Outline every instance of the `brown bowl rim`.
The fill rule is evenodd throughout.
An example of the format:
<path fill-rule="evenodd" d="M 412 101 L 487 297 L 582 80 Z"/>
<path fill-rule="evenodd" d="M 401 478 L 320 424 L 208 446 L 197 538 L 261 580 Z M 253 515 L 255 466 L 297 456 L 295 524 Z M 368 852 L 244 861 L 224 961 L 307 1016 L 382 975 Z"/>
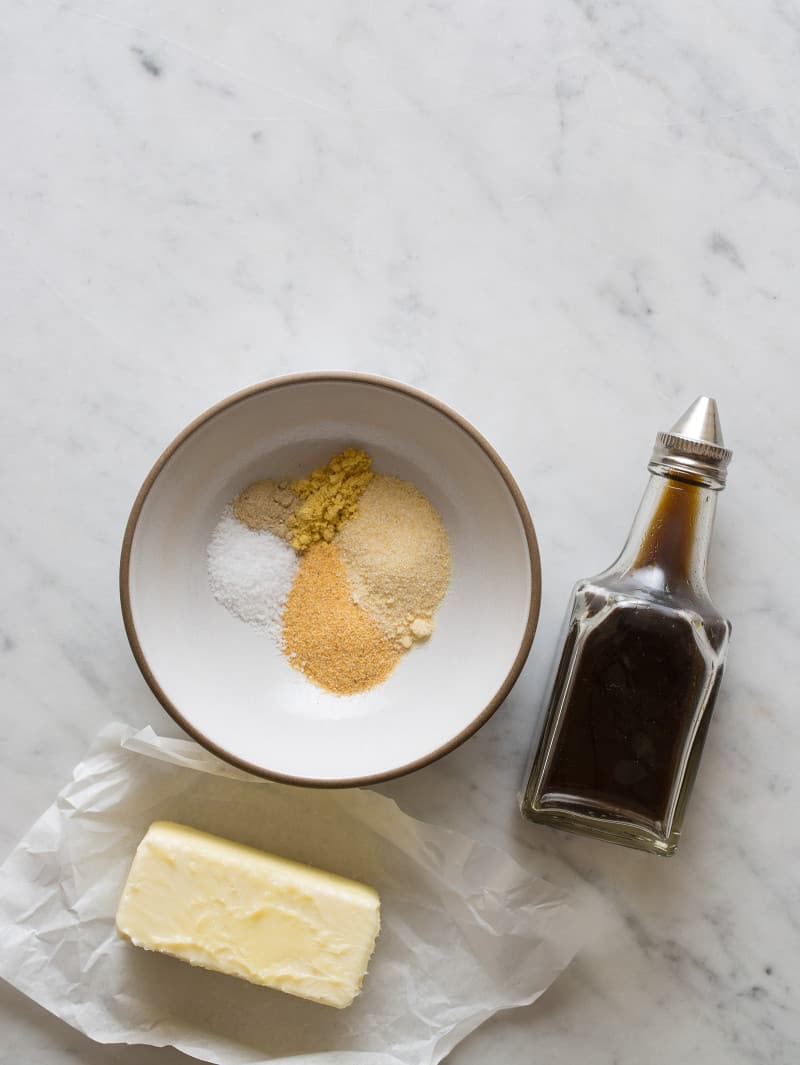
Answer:
<path fill-rule="evenodd" d="M 265 380 L 236 392 L 208 408 L 185 427 L 162 452 L 148 473 L 135 499 L 126 525 L 120 557 L 119 578 L 120 599 L 125 631 L 138 668 L 156 699 L 181 728 L 205 748 L 223 760 L 253 775 L 281 783 L 304 787 L 343 788 L 372 785 L 403 776 L 433 763 L 450 753 L 478 731 L 491 717 L 510 693 L 529 655 L 538 622 L 541 598 L 541 567 L 539 549 L 533 522 L 523 495 L 508 467 L 485 437 L 464 417 L 441 401 L 414 387 L 377 375 L 340 371 L 324 371 L 291 374 Z M 523 525 L 529 552 L 531 579 L 529 611 L 523 636 L 511 668 L 492 699 L 461 732 L 430 753 L 394 769 L 361 777 L 329 779 L 310 778 L 277 772 L 247 761 L 227 751 L 190 722 L 166 694 L 151 669 L 140 643 L 133 617 L 130 592 L 130 568 L 133 540 L 144 504 L 157 478 L 169 460 L 196 431 L 220 413 L 258 394 L 299 384 L 340 382 L 358 383 L 394 391 L 425 404 L 449 419 L 476 442 L 492 462 L 508 487 Z"/>

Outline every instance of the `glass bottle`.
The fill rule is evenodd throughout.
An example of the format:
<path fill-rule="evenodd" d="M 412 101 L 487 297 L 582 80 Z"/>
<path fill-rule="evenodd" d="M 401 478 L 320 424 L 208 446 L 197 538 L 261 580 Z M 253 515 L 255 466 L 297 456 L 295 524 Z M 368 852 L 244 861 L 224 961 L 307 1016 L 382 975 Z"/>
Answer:
<path fill-rule="evenodd" d="M 579 581 L 574 588 L 563 645 L 548 700 L 541 739 L 533 755 L 529 778 L 521 800 L 521 811 L 528 819 L 663 855 L 671 855 L 677 847 L 686 806 L 721 681 L 731 625 L 713 606 L 706 584 L 706 567 L 718 491 L 723 488 L 731 452 L 724 447 L 715 400 L 700 396 L 668 433 L 659 433 L 649 466 L 651 476 L 626 544 L 615 563 L 597 576 Z"/>

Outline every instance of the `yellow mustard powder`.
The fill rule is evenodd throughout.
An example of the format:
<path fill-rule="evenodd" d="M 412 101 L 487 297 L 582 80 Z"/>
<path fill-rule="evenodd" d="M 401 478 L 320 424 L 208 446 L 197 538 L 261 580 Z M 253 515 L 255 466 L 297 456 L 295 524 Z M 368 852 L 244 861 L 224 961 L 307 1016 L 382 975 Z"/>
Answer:
<path fill-rule="evenodd" d="M 357 514 L 359 499 L 373 477 L 371 457 L 362 449 L 347 448 L 332 458 L 326 465 L 314 470 L 307 478 L 293 482 L 290 487 L 302 501 L 289 520 L 290 542 L 295 549 L 302 552 L 319 541 L 330 543 L 342 524 Z"/>

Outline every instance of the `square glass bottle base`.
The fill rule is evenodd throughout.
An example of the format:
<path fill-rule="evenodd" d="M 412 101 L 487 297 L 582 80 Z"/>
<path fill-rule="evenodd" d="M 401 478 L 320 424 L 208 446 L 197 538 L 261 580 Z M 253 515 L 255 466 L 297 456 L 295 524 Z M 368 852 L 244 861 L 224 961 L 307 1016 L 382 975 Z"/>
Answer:
<path fill-rule="evenodd" d="M 575 810 L 553 807 L 535 808 L 524 795 L 520 804 L 521 814 L 529 821 L 618 844 L 659 856 L 668 857 L 675 852 L 680 836 L 680 830 L 676 828 L 667 838 L 649 828 L 594 815 L 585 814 Z"/>

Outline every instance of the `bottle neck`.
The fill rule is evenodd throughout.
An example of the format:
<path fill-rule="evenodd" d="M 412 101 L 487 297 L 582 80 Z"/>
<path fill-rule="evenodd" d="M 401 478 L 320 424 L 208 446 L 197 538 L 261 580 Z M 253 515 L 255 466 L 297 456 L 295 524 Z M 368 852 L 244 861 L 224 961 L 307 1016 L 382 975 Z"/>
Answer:
<path fill-rule="evenodd" d="M 650 478 L 627 541 L 611 571 L 615 577 L 664 594 L 691 594 L 707 599 L 706 571 L 716 506 L 717 493 L 708 486 L 681 480 L 662 474 L 653 474 Z"/>

